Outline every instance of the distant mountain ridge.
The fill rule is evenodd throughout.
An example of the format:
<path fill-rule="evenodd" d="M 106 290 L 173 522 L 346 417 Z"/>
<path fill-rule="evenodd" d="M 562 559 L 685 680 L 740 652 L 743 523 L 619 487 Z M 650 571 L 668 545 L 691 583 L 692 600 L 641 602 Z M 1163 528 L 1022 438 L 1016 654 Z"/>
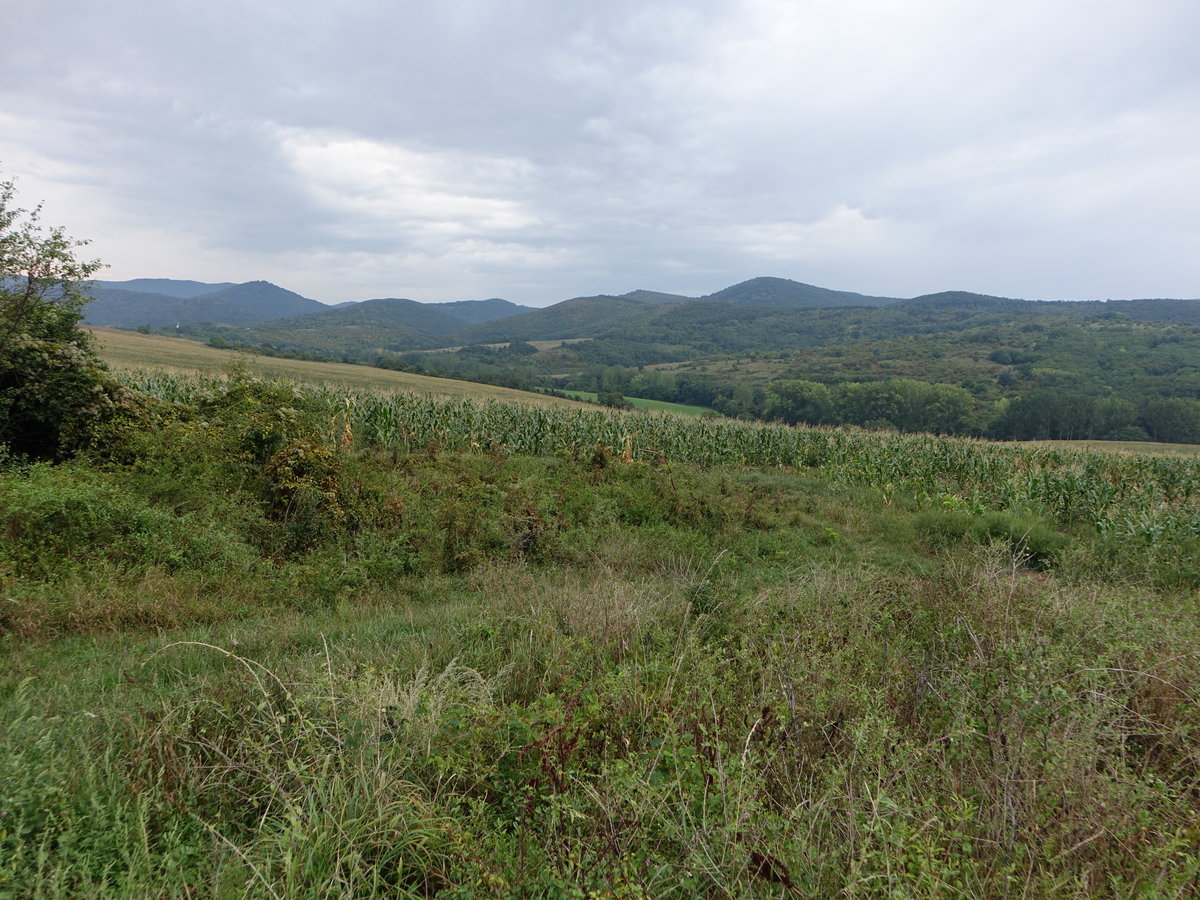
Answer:
<path fill-rule="evenodd" d="M 163 278 L 139 278 L 125 281 L 94 281 L 93 285 L 104 288 L 165 295 L 184 299 L 188 299 L 215 292 L 233 286 L 237 283 L 227 282 L 214 284 L 195 281 Z"/>
<path fill-rule="evenodd" d="M 386 327 L 410 328 L 420 333 L 444 333 L 533 310 L 498 298 L 476 301 L 457 301 L 442 303 L 419 303 L 409 300 L 380 299 L 328 305 L 262 280 L 241 283 L 214 283 L 160 278 L 146 278 L 123 281 L 93 281 L 92 301 L 85 310 L 87 324 L 128 329 L 144 326 L 156 329 L 200 325 L 234 327 L 279 321 L 292 328 L 298 318 L 341 312 L 345 318 L 334 318 L 331 323 L 368 323 L 377 316 L 375 323 Z M 405 312 L 379 315 L 380 304 L 398 303 Z"/>
<path fill-rule="evenodd" d="M 263 282 L 226 286 L 191 283 L 185 288 L 145 280 L 133 286 L 206 291 L 187 299 L 111 286 L 98 287 L 100 312 L 133 323 L 154 315 L 179 317 L 162 330 L 207 342 L 214 347 L 311 360 L 341 361 L 532 390 L 582 391 L 700 407 L 728 416 L 935 430 L 1002 438 L 1200 441 L 1200 300 L 1151 299 L 1072 302 L 1025 300 L 954 290 L 901 299 L 838 291 L 784 279 L 762 276 L 698 297 L 646 290 L 576 297 L 536 310 L 498 299 L 425 304 L 402 298 L 379 298 L 331 307 Z M 914 425 L 902 405 L 911 402 L 959 410 L 953 424 Z M 836 398 L 837 411 L 796 412 L 790 396 Z M 298 313 L 267 319 L 279 310 Z"/>
<path fill-rule="evenodd" d="M 697 299 L 740 305 L 754 305 L 803 308 L 874 307 L 899 302 L 899 298 L 869 296 L 851 292 L 838 291 L 776 277 L 758 277 L 732 286 Z"/>
<path fill-rule="evenodd" d="M 834 290 L 781 278 L 759 276 L 698 298 L 640 289 L 624 294 L 575 297 L 544 308 L 525 307 L 501 299 L 424 303 L 402 298 L 379 298 L 329 306 L 264 281 L 234 285 L 152 279 L 97 283 L 87 322 L 124 328 L 174 328 L 191 335 L 241 345 L 352 358 L 444 347 L 562 340 L 594 342 L 573 351 L 601 364 L 636 359 L 636 365 L 676 360 L 704 354 L 790 349 L 829 343 L 974 327 L 989 319 L 1040 314 L 1061 317 L 1121 316 L 1137 321 L 1200 324 L 1200 302 L 1188 300 L 1147 300 L 1092 302 L 1027 301 L 953 290 L 906 299 Z M 191 297 L 174 296 L 191 290 L 203 292 Z"/>

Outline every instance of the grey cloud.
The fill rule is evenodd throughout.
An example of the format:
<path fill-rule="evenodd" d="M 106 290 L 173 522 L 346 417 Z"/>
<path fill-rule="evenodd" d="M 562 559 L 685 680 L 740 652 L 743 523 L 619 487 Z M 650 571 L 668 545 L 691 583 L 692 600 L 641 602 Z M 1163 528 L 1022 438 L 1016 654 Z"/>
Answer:
<path fill-rule="evenodd" d="M 227 279 L 221 259 L 327 301 L 396 293 L 429 300 L 489 295 L 542 304 L 573 294 L 644 287 L 700 293 L 755 274 L 777 274 L 851 290 L 909 294 L 956 286 L 1026 296 L 1196 294 L 1195 210 L 1200 78 L 1188 41 L 1200 30 L 1200 10 L 1189 0 L 1148 0 L 1142 4 L 1012 1 L 1003 5 L 943 0 L 849 4 L 827 0 L 616 2 L 583 8 L 550 0 L 451 0 L 436 4 L 274 2 L 30 2 L 13 15 L 13 33 L 52 34 L 67 50 L 51 62 L 42 43 L 14 42 L 0 64 L 0 164 L 65 202 L 88 209 L 120 274 Z M 187 260 L 189 247 L 210 271 L 145 271 L 151 260 Z"/>

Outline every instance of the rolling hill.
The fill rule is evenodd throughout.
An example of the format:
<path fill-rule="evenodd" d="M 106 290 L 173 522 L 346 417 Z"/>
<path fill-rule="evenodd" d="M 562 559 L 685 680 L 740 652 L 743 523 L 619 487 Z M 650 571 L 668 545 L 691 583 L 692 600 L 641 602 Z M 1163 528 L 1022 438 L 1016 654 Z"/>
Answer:
<path fill-rule="evenodd" d="M 259 377 L 276 378 L 302 383 L 382 393 L 406 392 L 441 398 L 467 398 L 478 401 L 494 400 L 530 404 L 543 407 L 577 409 L 586 406 L 574 400 L 496 386 L 380 369 L 375 367 L 244 355 L 235 351 L 217 349 L 191 340 L 158 335 L 146 335 L 119 329 L 91 328 L 102 359 L 113 369 L 126 372 L 152 370 L 175 374 L 216 375 L 236 363 L 242 363 L 250 373 Z"/>
<path fill-rule="evenodd" d="M 92 301 L 87 308 L 85 320 L 90 325 L 123 328 L 172 328 L 176 326 L 206 323 L 240 326 L 291 316 L 310 314 L 326 309 L 325 305 L 265 281 L 255 281 L 242 284 L 207 284 L 166 279 L 137 279 L 129 282 L 96 282 L 92 288 Z"/>
<path fill-rule="evenodd" d="M 897 302 L 896 298 L 869 296 L 851 292 L 838 291 L 776 277 L 758 277 L 732 286 L 698 299 L 706 301 L 744 306 L 767 306 L 810 309 L 821 308 L 882 306 Z"/>
<path fill-rule="evenodd" d="M 98 288 L 123 290 L 141 293 L 150 293 L 186 299 L 200 296 L 234 286 L 235 282 L 207 283 L 195 281 L 164 278 L 139 278 L 125 281 L 115 281 L 97 280 L 92 283 Z"/>
<path fill-rule="evenodd" d="M 296 331 L 299 342 L 331 325 L 335 327 L 365 325 L 382 330 L 379 346 L 396 348 L 422 344 L 413 334 L 448 334 L 473 326 L 532 310 L 498 298 L 476 301 L 425 303 L 390 298 L 344 303 L 330 306 L 262 280 L 240 284 L 164 279 L 135 279 L 127 281 L 94 281 L 91 302 L 86 311 L 85 323 L 96 326 L 122 328 L 178 329 L 189 332 L 272 323 L 271 327 L 246 334 L 260 341 L 278 340 L 293 346 L 297 341 L 279 337 L 279 332 Z M 338 338 L 321 344 L 325 351 L 354 342 Z"/>

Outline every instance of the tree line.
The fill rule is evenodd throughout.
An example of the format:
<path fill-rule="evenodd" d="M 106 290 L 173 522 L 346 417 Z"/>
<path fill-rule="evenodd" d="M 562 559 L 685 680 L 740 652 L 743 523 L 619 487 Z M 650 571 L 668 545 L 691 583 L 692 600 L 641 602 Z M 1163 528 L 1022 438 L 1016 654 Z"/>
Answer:
<path fill-rule="evenodd" d="M 843 383 L 832 386 L 810 380 L 788 379 L 774 382 L 768 390 L 761 418 L 793 424 L 844 424 L 912 432 L 983 436 L 1006 440 L 1113 440 L 1200 443 L 1200 400 L 1182 397 L 1149 397 L 1140 402 L 1117 396 L 1097 396 L 1055 388 L 1037 388 L 1017 397 L 983 404 L 964 388 L 909 379 Z"/>

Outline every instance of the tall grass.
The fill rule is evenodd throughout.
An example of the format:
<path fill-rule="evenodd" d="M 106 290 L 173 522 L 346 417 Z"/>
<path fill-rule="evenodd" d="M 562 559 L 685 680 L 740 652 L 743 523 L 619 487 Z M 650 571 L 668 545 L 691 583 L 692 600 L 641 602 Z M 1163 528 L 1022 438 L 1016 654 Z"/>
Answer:
<path fill-rule="evenodd" d="M 225 631 L 220 642 L 142 641 L 125 666 L 125 687 L 84 687 L 90 705 L 83 713 L 45 686 L 26 682 L 12 699 L 0 765 L 6 785 L 8 883 L 16 895 L 364 897 L 415 896 L 1186 896 L 1200 873 L 1196 832 L 1197 626 L 1188 606 L 1133 591 L 1110 596 L 1046 590 L 995 549 L 984 548 L 932 579 L 898 577 L 871 567 L 796 569 L 788 580 L 748 594 L 719 576 L 698 613 L 697 588 L 714 575 L 699 560 L 676 575 L 590 576 L 583 583 L 506 564 L 477 570 L 459 589 L 470 592 L 470 615 L 425 621 L 400 641 L 389 616 L 276 623 L 269 638 L 252 622 Z"/>

